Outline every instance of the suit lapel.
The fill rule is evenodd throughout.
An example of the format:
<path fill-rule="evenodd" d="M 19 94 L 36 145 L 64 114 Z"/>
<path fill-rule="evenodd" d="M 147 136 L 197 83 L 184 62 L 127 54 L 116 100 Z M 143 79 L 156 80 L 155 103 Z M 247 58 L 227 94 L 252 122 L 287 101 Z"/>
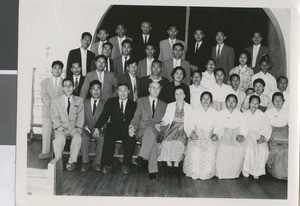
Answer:
<path fill-rule="evenodd" d="M 223 57 L 225 52 L 226 52 L 227 47 L 224 43 L 223 49 L 222 47 L 221 53 L 219 58 L 219 62 Z"/>
<path fill-rule="evenodd" d="M 88 99 L 87 102 L 86 111 L 87 109 L 86 113 L 89 117 L 87 118 L 92 118 L 93 114 L 92 113 L 91 103 L 91 99 Z"/>
<path fill-rule="evenodd" d="M 64 116 L 65 114 L 66 119 L 68 119 L 67 108 L 65 102 L 65 97 L 66 96 L 62 95 L 59 102 L 60 102 L 60 106 L 62 109 L 63 111 Z"/>
<path fill-rule="evenodd" d="M 98 104 L 99 105 L 97 105 L 95 113 L 93 116 L 93 123 L 92 121 L 93 124 L 96 123 L 96 122 L 98 119 L 100 115 L 101 111 L 103 107 L 103 104 L 100 98 Z M 92 115 L 92 112 L 91 113 Z"/>
<path fill-rule="evenodd" d="M 149 95 L 148 97 L 144 99 L 144 103 L 146 110 L 146 111 L 149 115 L 150 116 L 152 117 L 152 113 L 151 109 L 152 105 L 150 104 Z"/>

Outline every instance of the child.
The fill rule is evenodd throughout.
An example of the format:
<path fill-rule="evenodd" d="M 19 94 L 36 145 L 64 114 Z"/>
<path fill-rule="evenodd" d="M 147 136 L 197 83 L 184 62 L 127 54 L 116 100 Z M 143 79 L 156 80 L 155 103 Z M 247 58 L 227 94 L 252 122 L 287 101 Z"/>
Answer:
<path fill-rule="evenodd" d="M 260 100 L 259 96 L 255 95 L 252 95 L 249 100 L 249 106 L 250 104 L 249 110 L 245 111 L 244 116 L 249 129 L 249 132 L 246 139 L 246 149 L 243 166 L 243 173 L 242 171 L 244 177 L 248 177 L 250 173 L 256 180 L 260 176 L 265 174 L 265 166 L 267 162 L 269 154 L 269 151 L 267 143 L 270 137 L 271 133 L 271 127 L 269 121 L 264 113 L 257 108 L 259 108 Z"/>
<path fill-rule="evenodd" d="M 237 108 L 240 112 L 241 111 L 241 107 L 244 101 L 246 96 L 245 92 L 240 89 L 239 88 L 240 82 L 240 78 L 238 74 L 232 74 L 229 79 L 231 85 L 232 91 L 233 89 L 232 93 L 236 95 L 238 99 Z"/>
<path fill-rule="evenodd" d="M 219 111 L 225 108 L 225 100 L 226 96 L 232 93 L 232 91 L 231 87 L 225 84 L 224 85 L 225 71 L 221 68 L 219 68 L 214 71 L 216 82 L 216 83 L 208 89 L 212 94 L 213 96 L 213 100 L 212 107 L 218 111 Z"/>
<path fill-rule="evenodd" d="M 216 83 L 215 77 L 214 74 L 214 70 L 216 67 L 216 63 L 214 59 L 209 59 L 207 62 L 206 66 L 205 64 L 206 70 L 206 71 L 202 73 L 202 75 L 201 86 L 202 86 L 206 89 L 210 88 L 210 87 Z"/>
<path fill-rule="evenodd" d="M 261 71 L 258 73 L 254 75 L 253 74 L 252 80 L 252 84 L 256 79 L 260 78 L 264 80 L 265 84 L 265 86 L 263 94 L 267 96 L 268 96 L 270 92 L 274 91 L 277 89 L 277 85 L 276 80 L 272 74 L 268 73 L 269 67 L 269 61 L 265 59 L 261 59 L 260 63 L 260 67 Z"/>
<path fill-rule="evenodd" d="M 173 46 L 172 55 L 173 53 L 173 58 L 165 61 L 163 63 L 163 67 L 162 76 L 172 81 L 173 79 L 171 74 L 174 68 L 180 66 L 184 68 L 186 72 L 186 78 L 182 82 L 189 86 L 190 84 L 190 73 L 191 75 L 190 67 L 190 63 L 182 58 L 182 57 L 184 53 L 184 45 L 181 43 L 175 43 Z"/>
<path fill-rule="evenodd" d="M 112 50 L 111 59 L 113 60 L 118 57 L 121 56 L 122 52 L 122 42 L 126 39 L 132 41 L 132 38 L 127 36 L 126 35 L 127 30 L 123 24 L 120 24 L 116 26 L 115 33 L 116 31 L 117 36 L 110 38 L 109 41 L 113 46 Z"/>
<path fill-rule="evenodd" d="M 170 26 L 168 30 L 167 31 L 169 38 L 164 40 L 160 41 L 159 46 L 160 44 L 160 51 L 158 59 L 163 62 L 172 58 L 173 56 L 172 49 L 174 44 L 177 43 L 181 43 L 184 45 L 186 44 L 182 41 L 176 38 L 179 32 L 175 26 Z M 185 59 L 185 55 L 183 53 L 182 59 Z"/>
<path fill-rule="evenodd" d="M 240 65 L 233 68 L 229 71 L 229 76 L 231 76 L 233 74 L 238 74 L 240 78 L 240 82 L 239 89 L 243 91 L 244 91 L 252 85 L 252 77 L 254 74 L 252 68 L 248 67 L 247 65 L 248 57 L 246 52 L 242 52 L 240 55 L 239 60 Z"/>
<path fill-rule="evenodd" d="M 107 42 L 109 34 L 105 28 L 101 28 L 101 27 L 97 29 L 96 34 L 96 35 L 99 39 L 99 41 L 94 44 L 92 44 L 91 49 L 92 52 L 95 53 L 96 56 L 103 54 L 103 44 Z"/>
<path fill-rule="evenodd" d="M 206 89 L 202 86 L 200 84 L 202 76 L 200 70 L 196 70 L 192 72 L 192 80 L 193 84 L 189 86 L 190 88 L 191 104 L 193 108 L 194 109 L 199 108 L 201 106 L 200 101 L 200 97 L 201 95 Z"/>
<path fill-rule="evenodd" d="M 140 78 L 151 75 L 151 66 L 154 59 L 154 55 L 156 52 L 156 50 L 154 44 L 153 44 L 147 43 L 149 44 L 146 44 L 144 52 L 146 53 L 146 59 L 143 59 L 139 61 L 138 66 L 137 76 Z"/>

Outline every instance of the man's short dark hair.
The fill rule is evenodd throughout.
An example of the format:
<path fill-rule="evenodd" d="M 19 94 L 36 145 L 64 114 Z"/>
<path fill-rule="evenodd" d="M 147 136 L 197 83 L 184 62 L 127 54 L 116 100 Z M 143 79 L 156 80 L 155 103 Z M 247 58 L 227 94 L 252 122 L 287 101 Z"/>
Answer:
<path fill-rule="evenodd" d="M 108 45 L 112 48 L 110 49 L 113 49 L 113 44 L 109 42 L 104 42 L 106 43 L 103 43 L 102 47 L 106 46 L 104 45 Z"/>
<path fill-rule="evenodd" d="M 129 90 L 130 90 L 129 86 L 127 86 L 129 85 L 123 82 L 122 82 L 117 85 L 117 89 L 122 86 L 126 86 L 128 89 Z"/>
<path fill-rule="evenodd" d="M 132 45 L 132 41 L 128 39 L 126 39 L 122 41 L 122 48 L 123 46 L 123 45 L 127 43 L 128 45 L 129 43 L 131 47 Z"/>
<path fill-rule="evenodd" d="M 272 96 L 272 101 L 274 104 L 274 100 L 276 96 L 280 96 L 281 97 L 283 101 L 285 101 L 283 93 L 279 92 L 275 92 Z"/>
<path fill-rule="evenodd" d="M 138 66 L 138 60 L 134 58 L 130 58 L 128 61 L 127 59 L 126 66 L 127 67 L 132 64 L 136 63 Z"/>
<path fill-rule="evenodd" d="M 100 31 L 100 30 L 104 30 L 107 34 L 108 33 L 107 29 L 103 28 L 104 27 L 99 27 L 96 31 L 97 35 Z"/>
<path fill-rule="evenodd" d="M 160 66 L 161 68 L 162 66 L 162 62 L 160 60 L 154 59 L 152 62 L 151 67 L 152 67 L 154 63 L 158 63 Z"/>
<path fill-rule="evenodd" d="M 89 89 L 91 90 L 94 85 L 99 85 L 101 90 L 102 86 L 102 83 L 98 80 L 94 80 L 92 81 L 91 81 L 89 85 Z"/>
<path fill-rule="evenodd" d="M 71 63 L 71 69 L 73 66 L 73 64 L 78 64 L 80 68 L 82 66 L 81 63 L 82 62 L 76 61 L 75 61 Z"/>
<path fill-rule="evenodd" d="M 97 55 L 95 59 L 95 61 L 96 61 L 100 58 L 106 59 L 105 60 L 107 64 L 107 58 L 103 55 Z"/>
<path fill-rule="evenodd" d="M 84 32 L 81 36 L 81 40 L 82 39 L 86 36 L 90 37 L 90 39 L 92 39 L 92 35 L 88 32 Z"/>
<path fill-rule="evenodd" d="M 183 51 L 184 49 L 184 45 L 182 43 L 178 42 L 176 43 L 174 43 L 172 49 L 173 49 L 173 51 L 176 46 L 180 46 L 182 49 Z"/>
<path fill-rule="evenodd" d="M 63 78 L 62 84 L 62 88 L 64 86 L 64 82 L 69 81 L 72 83 L 72 84 L 74 88 L 74 83 L 73 79 L 69 78 L 65 78 L 64 80 Z"/>
<path fill-rule="evenodd" d="M 287 84 L 288 82 L 288 78 L 285 76 L 279 76 L 277 79 L 277 85 L 281 79 L 283 79 L 287 80 Z"/>
<path fill-rule="evenodd" d="M 63 66 L 64 66 L 62 62 L 58 60 L 55 61 L 54 60 L 51 66 L 52 68 L 56 65 L 62 66 L 60 67 L 63 68 Z"/>

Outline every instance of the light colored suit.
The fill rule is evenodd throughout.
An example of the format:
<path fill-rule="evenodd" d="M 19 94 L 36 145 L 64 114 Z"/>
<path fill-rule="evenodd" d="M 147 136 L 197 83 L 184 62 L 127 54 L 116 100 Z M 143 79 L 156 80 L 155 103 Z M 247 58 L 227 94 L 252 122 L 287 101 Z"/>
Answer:
<path fill-rule="evenodd" d="M 116 93 L 117 83 L 118 85 L 117 79 L 114 75 L 113 73 L 107 71 L 103 71 L 104 73 L 104 82 L 102 86 L 101 92 L 101 96 L 100 98 L 105 101 L 109 98 L 113 97 L 117 95 Z M 98 77 L 96 70 L 87 73 L 85 80 L 81 89 L 80 96 L 81 97 L 84 99 L 89 98 L 88 96 L 89 90 L 89 84 L 94 80 L 99 80 Z"/>
<path fill-rule="evenodd" d="M 115 36 L 111 38 L 110 37 L 109 41 L 113 46 L 112 52 L 111 55 L 111 59 L 115 60 L 114 59 L 121 56 L 121 45 L 119 45 L 118 38 L 119 37 Z M 125 39 L 127 39 L 131 41 L 132 41 L 132 38 L 127 36 L 125 36 Z"/>
<path fill-rule="evenodd" d="M 173 59 L 174 58 L 167 60 L 163 62 L 163 69 L 161 75 L 169 80 L 170 82 L 173 81 L 173 76 L 172 78 L 171 74 L 174 68 Z M 183 59 L 181 59 L 181 67 L 183 67 L 184 68 L 186 72 L 186 77 L 181 81 L 187 85 L 190 85 L 191 83 L 191 76 L 190 63 L 187 61 Z"/>
<path fill-rule="evenodd" d="M 77 158 L 80 150 L 82 138 L 81 139 L 81 134 L 77 132 L 76 128 L 83 128 L 84 120 L 84 108 L 83 99 L 79 97 L 72 95 L 70 100 L 71 104 L 70 106 L 69 115 L 67 113 L 66 98 L 65 94 L 52 101 L 51 107 L 51 119 L 53 123 L 53 127 L 55 130 L 55 139 L 53 141 L 53 146 L 55 157 L 61 157 L 65 144 L 67 135 L 73 138 L 72 139 L 70 150 L 70 155 L 69 162 L 77 162 Z M 56 129 L 63 126 L 64 130 L 61 132 L 56 130 Z"/>
<path fill-rule="evenodd" d="M 97 42 L 91 45 L 91 47 L 90 51 L 94 53 L 96 57 L 97 56 L 102 54 L 103 53 L 99 54 L 99 50 L 98 49 L 100 41 Z M 103 45 L 105 42 L 102 44 Z"/>
<path fill-rule="evenodd" d="M 92 138 L 92 134 L 96 123 L 99 118 L 104 106 L 105 102 L 104 100 L 99 100 L 98 104 L 95 111 L 95 113 L 93 116 L 93 110 L 92 106 L 91 99 L 88 99 L 84 100 L 84 108 L 85 120 L 84 127 L 82 135 L 82 142 L 81 146 L 82 162 L 85 163 L 89 163 L 89 157 L 88 157 L 90 146 L 90 139 Z M 94 164 L 100 164 L 102 155 L 102 151 L 104 139 L 104 135 L 100 132 L 100 136 L 98 138 L 94 138 L 96 141 L 96 156 L 94 159 Z M 87 127 L 92 133 L 89 133 L 85 128 Z"/>
<path fill-rule="evenodd" d="M 145 97 L 142 97 L 137 100 L 137 108 L 133 118 L 130 125 L 132 125 L 136 131 L 136 136 L 139 141 L 143 143 L 140 149 L 139 156 L 149 161 L 148 162 L 148 167 L 149 173 L 153 173 L 158 172 L 157 162 L 158 150 L 157 142 L 156 138 L 161 134 L 155 129 L 155 124 L 159 123 L 162 119 L 165 113 L 166 107 L 168 105 L 160 100 L 157 100 L 157 104 L 155 110 L 154 117 L 152 117 L 152 111 L 149 96 Z"/>
<path fill-rule="evenodd" d="M 234 66 L 235 54 L 233 48 L 228 46 L 224 44 L 224 45 L 221 51 L 220 57 L 217 58 L 216 46 L 215 45 L 212 49 L 212 57 L 216 62 L 217 69 L 218 68 L 223 68 L 225 72 L 226 77 L 224 78 L 228 79 L 229 72 Z M 224 81 L 225 82 L 228 80 Z"/>
<path fill-rule="evenodd" d="M 61 77 L 60 80 L 57 84 L 58 86 L 56 89 L 53 84 L 52 77 L 45 79 L 41 82 L 41 99 L 43 104 L 42 111 L 42 153 L 46 154 L 50 152 L 50 148 L 52 129 L 52 123 L 50 117 L 50 110 L 52 101 L 63 94 L 62 87 L 62 81 Z"/>
<path fill-rule="evenodd" d="M 158 59 L 163 62 L 164 61 L 168 60 L 172 58 L 173 58 L 172 50 L 172 46 L 169 41 L 169 39 L 165 39 L 165 40 L 160 41 L 159 45 L 160 51 Z M 186 45 L 185 42 L 184 42 L 180 40 L 176 39 L 175 43 L 181 43 L 183 44 L 185 49 L 186 49 Z M 185 59 L 185 52 L 182 57 L 182 59 Z"/>

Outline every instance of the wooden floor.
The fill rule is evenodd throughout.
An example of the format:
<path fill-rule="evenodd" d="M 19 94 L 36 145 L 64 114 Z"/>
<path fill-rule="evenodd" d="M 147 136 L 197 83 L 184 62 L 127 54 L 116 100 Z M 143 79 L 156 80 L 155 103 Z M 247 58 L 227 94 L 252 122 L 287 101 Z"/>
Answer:
<path fill-rule="evenodd" d="M 70 172 L 65 170 L 63 172 L 63 195 L 103 196 L 116 196 L 171 197 L 194 197 L 217 198 L 245 198 L 268 199 L 287 199 L 287 181 L 279 180 L 275 179 L 268 175 L 266 175 L 257 180 L 250 178 L 241 177 L 237 179 L 229 180 L 220 180 L 215 177 L 209 180 L 204 181 L 200 180 L 193 180 L 184 176 L 184 174 L 179 175 L 175 174 L 168 174 L 165 170 L 165 168 L 162 164 L 159 169 L 160 170 L 157 181 L 153 182 L 149 180 L 147 170 L 132 165 L 130 175 L 123 175 L 121 171 L 121 163 L 116 159 L 111 173 L 105 175 L 100 172 L 90 170 L 86 173 L 80 172 L 80 162 L 79 160 L 75 171 Z M 42 161 L 37 158 L 38 154 L 41 150 L 41 140 L 37 139 L 28 143 L 28 167 L 46 168 L 49 161 Z M 68 158 L 64 158 L 65 163 Z"/>

